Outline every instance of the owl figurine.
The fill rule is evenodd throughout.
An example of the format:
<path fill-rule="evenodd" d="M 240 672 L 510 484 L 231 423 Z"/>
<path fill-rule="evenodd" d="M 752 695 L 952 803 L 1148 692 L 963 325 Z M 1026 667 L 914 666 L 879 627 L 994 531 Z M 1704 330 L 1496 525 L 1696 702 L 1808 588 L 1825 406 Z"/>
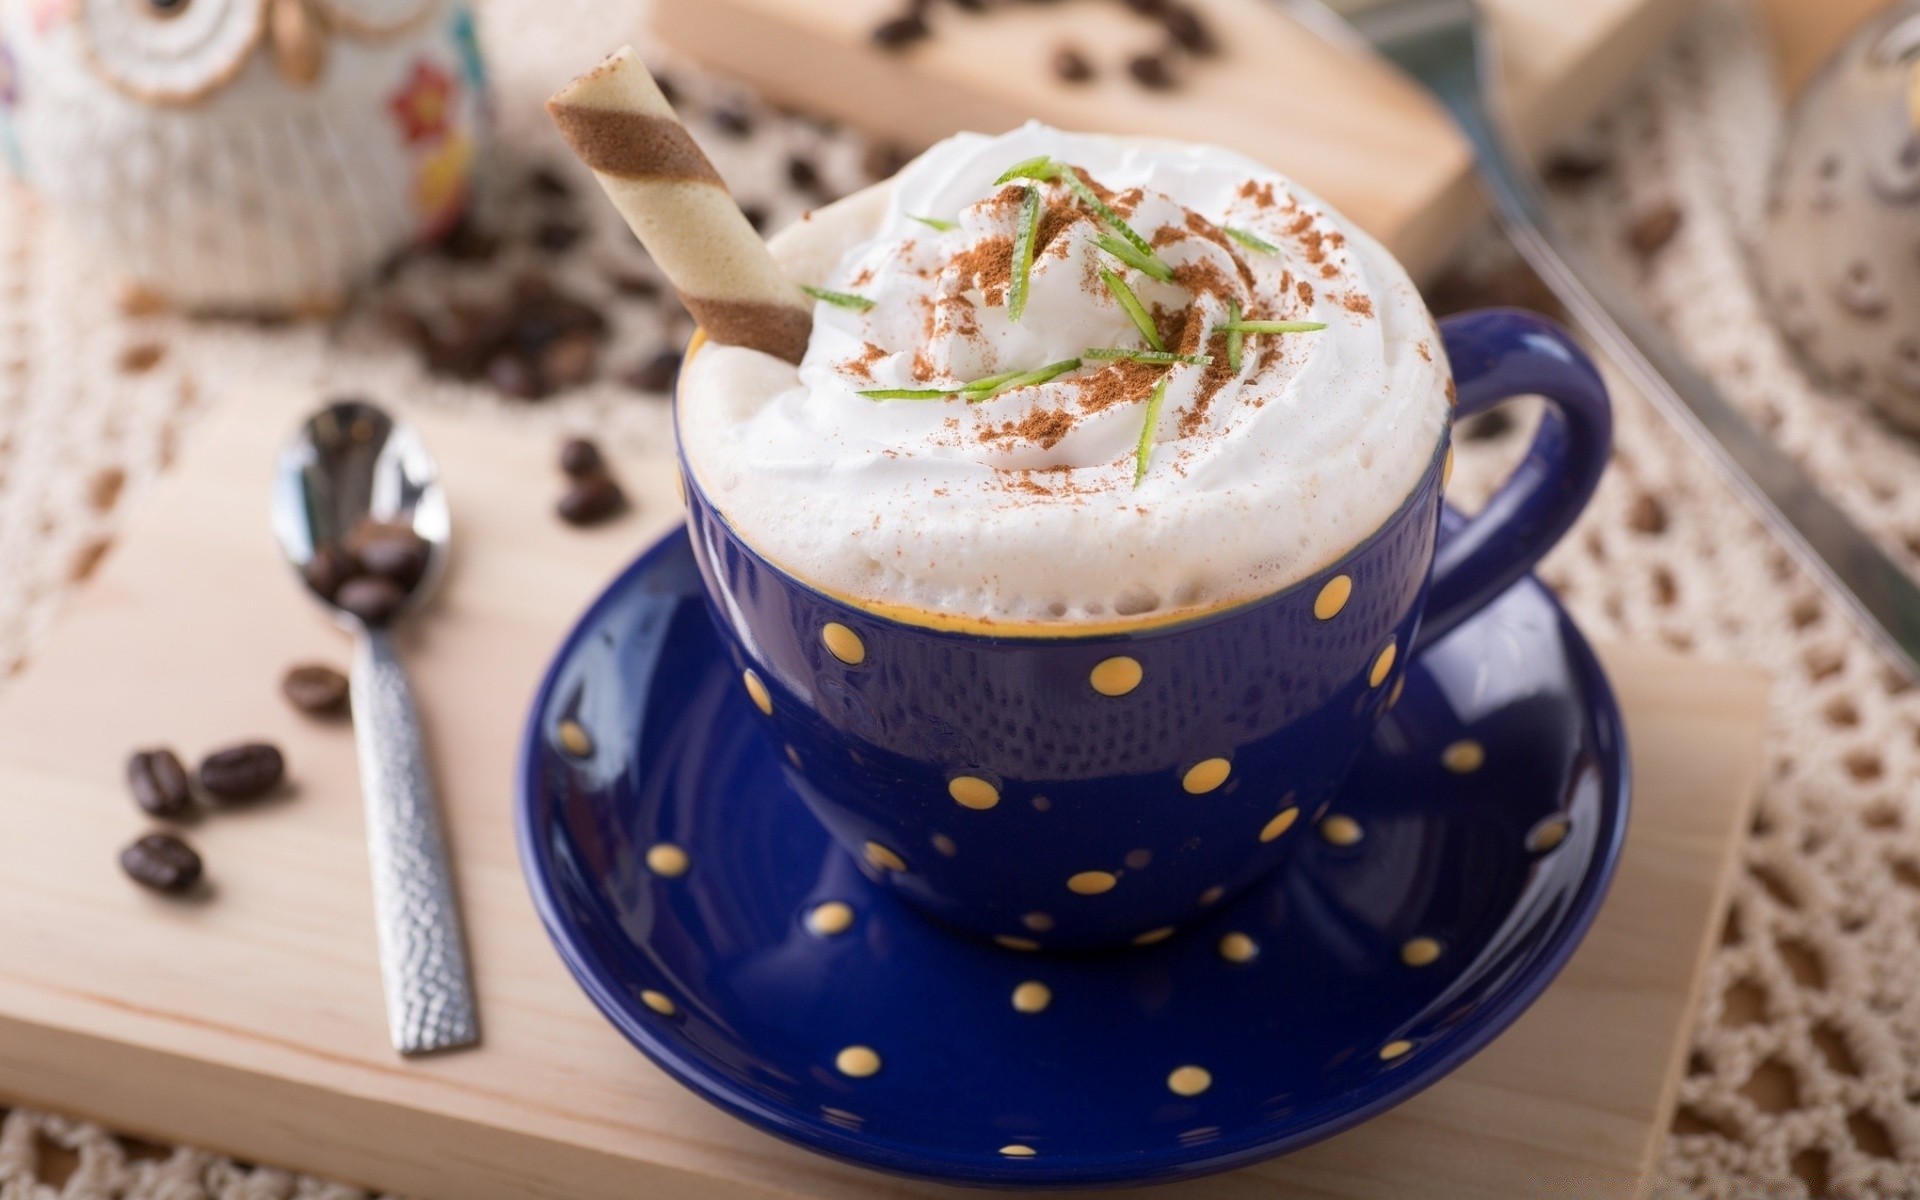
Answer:
<path fill-rule="evenodd" d="M 0 0 L 0 163 L 16 174 L 128 284 L 188 311 L 239 314 L 326 312 L 398 248 L 447 230 L 464 211 L 473 181 L 485 106 L 484 71 L 469 9 L 448 0 Z"/>

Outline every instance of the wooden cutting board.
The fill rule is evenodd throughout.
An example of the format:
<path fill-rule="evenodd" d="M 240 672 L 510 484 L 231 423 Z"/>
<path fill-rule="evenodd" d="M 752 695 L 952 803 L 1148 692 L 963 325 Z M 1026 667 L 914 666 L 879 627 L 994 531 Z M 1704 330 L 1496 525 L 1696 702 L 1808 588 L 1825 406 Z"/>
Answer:
<path fill-rule="evenodd" d="M 573 619 L 623 562 L 679 519 L 664 459 L 620 462 L 641 514 L 591 534 L 565 530 L 549 514 L 558 482 L 546 438 L 444 409 L 413 415 L 444 463 L 459 551 L 440 600 L 404 637 L 442 790 L 471 937 L 485 1043 L 476 1050 L 405 1063 L 387 1047 L 351 730 L 299 717 L 276 694 L 279 672 L 297 659 L 345 660 L 344 638 L 319 619 L 282 571 L 264 522 L 269 462 L 310 397 L 259 395 L 229 402 L 196 436 L 0 708 L 0 1099 L 89 1116 L 113 1126 L 432 1200 L 550 1196 L 581 1200 L 945 1194 L 820 1159 L 742 1126 L 680 1088 L 622 1041 L 575 987 L 541 930 L 518 869 L 510 824 L 510 780 L 520 723 L 543 665 Z M 1705 953 L 1714 939 L 1759 766 L 1766 681 L 1751 669 L 1712 666 L 1618 645 L 1606 653 L 1628 714 L 1638 792 L 1628 852 L 1611 900 L 1566 974 L 1510 1033 L 1448 1081 L 1372 1124 L 1282 1161 L 1184 1187 L 1188 1197 L 1286 1196 L 1352 1200 L 1633 1196 L 1665 1130 Z M 147 827 L 120 780 L 128 750 L 161 742 L 189 755 L 254 736 L 286 748 L 294 788 L 259 809 L 215 815 L 188 832 L 207 860 L 212 895 L 186 904 L 142 893 L 117 872 L 117 850 Z"/>
<path fill-rule="evenodd" d="M 961 130 L 998 133 L 1033 117 L 1069 129 L 1164 136 L 1226 144 L 1299 179 L 1388 244 L 1418 279 L 1438 267 L 1480 210 L 1465 142 L 1423 91 L 1373 56 L 1339 49 L 1285 15 L 1283 0 L 1191 0 L 1222 43 L 1217 55 L 1185 65 L 1180 88 L 1148 92 L 1125 75 L 1125 60 L 1162 42 L 1158 28 L 1112 0 L 1077 0 L 998 6 L 984 17 L 934 5 L 935 38 L 897 54 L 875 49 L 873 27 L 906 8 L 896 0 L 654 0 L 656 29 L 670 44 L 717 69 L 749 80 L 769 96 L 919 147 Z M 1640 68 L 1693 4 L 1689 0 L 1484 0 L 1521 141 L 1534 151 L 1575 129 Z M 1057 80 L 1049 63 L 1062 45 L 1075 47 L 1100 66 L 1094 81 L 1070 85 Z"/>

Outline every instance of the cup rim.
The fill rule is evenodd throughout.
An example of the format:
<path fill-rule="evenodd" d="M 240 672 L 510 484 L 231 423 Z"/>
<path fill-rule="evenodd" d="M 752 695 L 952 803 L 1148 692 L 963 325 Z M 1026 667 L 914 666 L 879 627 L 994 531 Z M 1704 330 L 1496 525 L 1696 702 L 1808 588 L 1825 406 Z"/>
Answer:
<path fill-rule="evenodd" d="M 1453 451 L 1451 414 L 1443 427 L 1423 474 L 1392 514 L 1336 558 L 1278 590 L 1209 607 L 1095 621 L 1061 622 L 1061 629 L 1041 622 L 1015 622 L 947 613 L 911 605 L 866 600 L 817 585 L 768 558 L 737 529 L 708 494 L 688 460 L 680 430 L 681 381 L 685 366 L 710 340 L 704 328 L 696 327 L 683 354 L 682 375 L 676 379 L 671 399 L 676 459 L 690 509 L 694 492 L 746 555 L 790 585 L 882 625 L 918 632 L 1000 641 L 1083 643 L 1170 632 L 1239 615 L 1250 610 L 1291 598 L 1358 557 L 1398 524 L 1439 472 L 1442 489 Z"/>

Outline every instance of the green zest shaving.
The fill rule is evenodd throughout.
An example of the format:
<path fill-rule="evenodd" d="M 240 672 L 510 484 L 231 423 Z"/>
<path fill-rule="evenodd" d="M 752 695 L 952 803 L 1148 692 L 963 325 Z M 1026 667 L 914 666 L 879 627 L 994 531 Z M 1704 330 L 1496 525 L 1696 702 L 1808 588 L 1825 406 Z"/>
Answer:
<path fill-rule="evenodd" d="M 1210 366 L 1215 360 L 1209 355 L 1192 355 L 1153 350 L 1110 348 L 1095 348 L 1084 351 L 1082 357 L 1091 360 L 1125 360 L 1159 364 L 1184 364 Z"/>
<path fill-rule="evenodd" d="M 1119 275 L 1103 268 L 1099 273 L 1102 281 L 1154 350 L 1165 352 L 1166 347 L 1150 315 L 1135 293 Z"/>
<path fill-rule="evenodd" d="M 1015 322 L 1021 321 L 1030 289 L 1031 276 L 1042 211 L 1042 199 L 1038 188 L 1029 186 L 1025 192 L 1021 219 L 1013 250 L 1012 281 L 1008 301 L 1008 317 Z"/>
<path fill-rule="evenodd" d="M 1075 168 L 1057 162 L 1045 155 L 1018 163 L 1010 168 L 994 183 L 996 187 L 1018 179 L 1026 179 L 1041 182 L 1064 181 L 1081 202 L 1093 211 L 1101 222 L 1118 233 L 1141 258 L 1154 264 L 1153 268 L 1141 267 L 1156 278 L 1166 280 L 1171 278 L 1172 271 L 1158 256 L 1152 244 L 1135 231 L 1125 220 L 1093 191 Z"/>
<path fill-rule="evenodd" d="M 1315 322 L 1256 321 L 1234 320 L 1226 324 L 1214 327 L 1216 331 L 1224 330 L 1230 333 L 1237 332 L 1244 334 L 1283 334 L 1313 332 L 1327 329 L 1326 323 Z"/>
<path fill-rule="evenodd" d="M 1242 371 L 1245 334 L 1244 330 L 1237 328 L 1241 323 L 1243 314 L 1242 307 L 1237 297 L 1230 297 L 1227 327 L 1227 352 L 1229 369 L 1236 377 Z"/>
<path fill-rule="evenodd" d="M 1265 255 L 1275 255 L 1280 252 L 1279 247 L 1258 237 L 1250 232 L 1230 226 L 1224 226 L 1223 230 L 1228 237 L 1248 248 Z"/>
<path fill-rule="evenodd" d="M 911 219 L 938 231 L 945 232 L 959 228 L 958 222 L 932 217 L 909 214 Z"/>
<path fill-rule="evenodd" d="M 1154 436 L 1169 382 L 1164 377 L 1157 386 L 1147 402 L 1144 424 L 1136 449 L 1136 468 L 1133 487 L 1138 487 L 1146 475 L 1152 451 Z"/>
<path fill-rule="evenodd" d="M 857 394 L 876 401 L 899 400 L 927 400 L 942 399 L 960 394 L 962 389 L 871 389 L 859 391 Z"/>
<path fill-rule="evenodd" d="M 970 394 L 969 403 L 975 403 L 996 397 L 1002 393 L 1043 384 L 1083 366 L 1081 358 L 1074 358 L 1050 364 L 1029 372 L 1018 374 L 999 382 L 982 394 Z"/>
<path fill-rule="evenodd" d="M 1129 243 L 1122 239 L 1111 235 L 1102 235 L 1094 239 L 1094 245 L 1122 262 L 1137 269 L 1159 281 L 1170 282 L 1173 278 L 1173 270 L 1158 258 L 1142 254 Z"/>
<path fill-rule="evenodd" d="M 810 286 L 803 286 L 802 290 L 811 297 L 817 300 L 855 311 L 864 311 L 872 309 L 875 305 L 875 301 L 864 297 Z"/>

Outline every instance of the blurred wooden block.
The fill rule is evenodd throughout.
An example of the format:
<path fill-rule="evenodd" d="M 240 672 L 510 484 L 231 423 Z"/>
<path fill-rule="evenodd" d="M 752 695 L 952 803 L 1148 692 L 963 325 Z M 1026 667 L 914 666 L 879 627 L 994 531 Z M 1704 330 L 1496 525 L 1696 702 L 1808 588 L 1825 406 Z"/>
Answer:
<path fill-rule="evenodd" d="M 391 1052 L 383 1015 L 354 749 L 349 728 L 300 717 L 276 695 L 279 673 L 293 661 L 344 661 L 346 640 L 317 616 L 279 563 L 264 521 L 272 456 L 310 398 L 272 393 L 235 397 L 200 430 L 0 707 L 0 1105 L 15 1101 L 427 1200 L 763 1200 L 838 1197 L 881 1200 L 954 1195 L 814 1157 L 722 1115 L 661 1073 L 599 1016 L 549 945 L 520 876 L 510 819 L 519 730 L 538 677 L 566 630 L 618 567 L 680 517 L 667 453 L 617 462 L 638 514 L 598 530 L 568 532 L 554 521 L 554 444 L 516 424 L 433 409 L 408 412 L 441 461 L 459 538 L 452 568 L 429 617 L 402 630 L 441 793 L 470 937 L 484 1041 L 477 1049 L 406 1063 Z M 1509 1033 L 1439 1086 L 1367 1125 L 1286 1159 L 1179 1187 L 1181 1200 L 1493 1200 L 1626 1200 L 1640 1188 L 1665 1133 L 1706 956 L 1716 941 L 1760 763 L 1767 683 L 1761 673 L 1617 645 L 1604 652 L 1627 719 L 1637 792 L 1625 860 L 1595 927 L 1562 976 Z M 115 854 L 146 827 L 121 777 L 132 748 L 169 743 L 188 755 L 253 736 L 280 743 L 290 761 L 291 795 L 201 821 L 186 834 L 204 853 L 214 894 L 185 904 L 145 894 L 119 875 Z"/>
<path fill-rule="evenodd" d="M 917 148 L 960 130 L 1002 132 L 1031 117 L 1070 129 L 1175 137 L 1226 144 L 1299 179 L 1381 238 L 1420 277 L 1437 267 L 1480 211 L 1465 143 L 1425 93 L 1378 59 L 1344 52 L 1284 15 L 1277 0 L 1196 0 L 1222 47 L 1213 58 L 1177 60 L 1182 83 L 1169 91 L 1148 91 L 1126 75 L 1126 60 L 1164 44 L 1164 32 L 1110 0 L 1075 0 L 1006 6 L 980 17 L 937 5 L 935 38 L 899 53 L 878 50 L 870 38 L 875 25 L 902 10 L 898 0 L 655 0 L 655 25 L 666 41 L 711 66 L 746 79 L 775 99 L 830 115 Z M 1690 5 L 1689 0 L 1487 0 L 1523 139 L 1534 149 L 1573 129 L 1646 59 Z M 1064 84 L 1049 65 L 1057 48 L 1071 45 L 1095 62 L 1099 75 L 1087 84 Z"/>

